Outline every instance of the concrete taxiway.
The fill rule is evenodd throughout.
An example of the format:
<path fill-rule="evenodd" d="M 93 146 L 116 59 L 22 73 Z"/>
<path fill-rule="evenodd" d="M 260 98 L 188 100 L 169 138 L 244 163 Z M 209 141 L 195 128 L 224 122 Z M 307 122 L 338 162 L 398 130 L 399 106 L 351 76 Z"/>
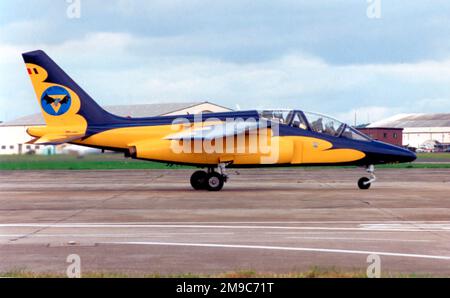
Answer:
<path fill-rule="evenodd" d="M 192 170 L 119 170 L 97 171 L 0 171 L 0 272 L 21 270 L 64 274 L 68 265 L 65 260 L 69 254 L 79 254 L 83 272 L 156 273 L 162 274 L 195 273 L 211 274 L 243 270 L 280 273 L 303 271 L 315 267 L 365 271 L 368 265 L 367 258 L 370 254 L 377 254 L 381 259 L 381 271 L 387 273 L 428 274 L 450 276 L 450 169 L 385 169 L 377 171 L 378 180 L 370 190 L 358 190 L 356 180 L 365 173 L 360 169 L 251 169 L 230 172 L 230 180 L 221 192 L 193 191 L 188 182 Z"/>

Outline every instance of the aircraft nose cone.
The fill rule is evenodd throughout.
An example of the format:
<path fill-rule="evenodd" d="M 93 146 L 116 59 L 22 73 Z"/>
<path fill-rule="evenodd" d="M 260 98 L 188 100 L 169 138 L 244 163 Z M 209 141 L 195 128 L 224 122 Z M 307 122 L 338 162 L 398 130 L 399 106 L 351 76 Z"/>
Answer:
<path fill-rule="evenodd" d="M 398 161 L 401 162 L 411 162 L 415 160 L 416 160 L 417 157 L 415 153 L 407 149 L 403 149 L 398 155 Z"/>
<path fill-rule="evenodd" d="M 374 146 L 372 152 L 372 157 L 375 161 L 375 163 L 401 163 L 412 162 L 417 158 L 415 153 L 407 149 L 393 145 L 377 141 L 374 141 Z"/>

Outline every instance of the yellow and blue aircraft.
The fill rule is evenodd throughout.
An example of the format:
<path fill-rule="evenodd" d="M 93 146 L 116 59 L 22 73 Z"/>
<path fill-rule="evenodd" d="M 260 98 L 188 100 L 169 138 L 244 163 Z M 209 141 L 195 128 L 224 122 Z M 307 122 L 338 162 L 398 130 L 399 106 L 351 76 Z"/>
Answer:
<path fill-rule="evenodd" d="M 189 181 L 195 190 L 205 189 L 215 191 L 221 190 L 228 177 L 225 172 L 225 167 L 322 166 L 352 165 L 365 167 L 371 178 L 363 177 L 358 180 L 359 189 L 368 189 L 375 180 L 374 165 L 387 163 L 410 162 L 416 159 L 415 154 L 409 150 L 374 140 L 346 124 L 324 115 L 297 110 L 255 110 L 226 112 L 197 115 L 162 116 L 142 118 L 130 118 L 114 115 L 104 110 L 82 89 L 50 58 L 41 50 L 23 53 L 23 58 L 40 106 L 46 125 L 27 128 L 27 133 L 35 138 L 29 143 L 40 144 L 55 144 L 68 143 L 121 152 L 127 157 L 173 164 L 191 165 L 206 169 L 194 172 Z"/>

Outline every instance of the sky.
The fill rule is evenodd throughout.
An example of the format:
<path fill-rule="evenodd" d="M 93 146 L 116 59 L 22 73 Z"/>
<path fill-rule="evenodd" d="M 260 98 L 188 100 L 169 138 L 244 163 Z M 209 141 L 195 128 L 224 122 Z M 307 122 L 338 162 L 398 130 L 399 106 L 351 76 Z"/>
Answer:
<path fill-rule="evenodd" d="M 216 0 L 212 1 L 194 0 L 33 0 L 1 0 L 0 5 L 0 121 L 11 120 L 24 115 L 39 112 L 37 101 L 22 60 L 21 53 L 41 48 L 51 57 L 86 91 L 102 106 L 170 102 L 210 101 L 232 108 L 248 109 L 279 108 L 293 108 L 324 113 L 353 124 L 356 115 L 357 124 L 372 122 L 400 113 L 423 113 L 450 112 L 450 0 L 277 0 Z"/>

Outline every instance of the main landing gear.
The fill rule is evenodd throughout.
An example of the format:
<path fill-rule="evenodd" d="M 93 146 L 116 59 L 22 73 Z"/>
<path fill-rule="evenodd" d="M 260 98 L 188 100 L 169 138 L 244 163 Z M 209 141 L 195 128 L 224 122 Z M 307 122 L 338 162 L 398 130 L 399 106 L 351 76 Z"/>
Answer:
<path fill-rule="evenodd" d="M 375 172 L 375 168 L 374 165 L 370 165 L 366 166 L 366 171 L 369 173 L 370 177 L 371 178 L 363 177 L 358 180 L 358 187 L 361 189 L 369 189 L 372 183 L 376 181 L 376 177 L 374 173 Z"/>
<path fill-rule="evenodd" d="M 220 191 L 223 187 L 224 183 L 229 179 L 225 172 L 225 164 L 219 164 L 217 173 L 214 168 L 210 168 L 206 171 L 202 171 L 200 170 L 193 173 L 190 179 L 191 186 L 196 190 L 203 190 L 205 189 L 211 191 Z"/>

